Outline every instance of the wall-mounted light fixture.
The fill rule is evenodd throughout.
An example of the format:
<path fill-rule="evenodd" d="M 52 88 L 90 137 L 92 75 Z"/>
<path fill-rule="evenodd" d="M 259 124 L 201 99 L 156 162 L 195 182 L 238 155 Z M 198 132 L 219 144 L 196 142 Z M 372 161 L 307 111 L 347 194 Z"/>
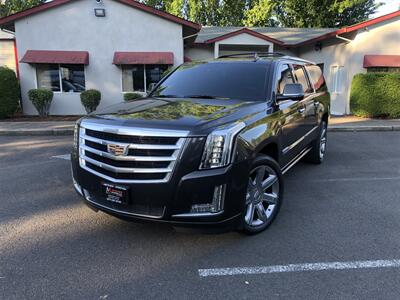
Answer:
<path fill-rule="evenodd" d="M 96 17 L 105 17 L 106 15 L 105 9 L 101 8 L 95 8 L 94 11 Z"/>

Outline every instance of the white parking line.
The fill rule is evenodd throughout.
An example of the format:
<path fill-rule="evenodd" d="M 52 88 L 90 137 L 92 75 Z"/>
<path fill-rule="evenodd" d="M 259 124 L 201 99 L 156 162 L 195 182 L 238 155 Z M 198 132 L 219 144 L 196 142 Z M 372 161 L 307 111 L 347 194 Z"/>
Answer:
<path fill-rule="evenodd" d="M 52 156 L 52 158 L 54 158 L 66 160 L 70 160 L 70 154 L 64 154 L 66 155 L 62 155 Z"/>
<path fill-rule="evenodd" d="M 400 267 L 400 259 L 395 259 L 391 260 L 377 260 L 363 261 L 341 262 L 314 263 L 294 264 L 269 266 L 249 267 L 219 268 L 213 269 L 198 269 L 199 277 L 222 276 L 246 275 L 261 274 L 283 273 L 292 272 L 304 272 L 313 271 L 336 270 L 364 269 L 373 268 L 383 268 L 394 267 L 396 268 Z"/>
<path fill-rule="evenodd" d="M 400 180 L 400 176 L 397 176 L 393 177 L 362 177 L 342 178 L 333 178 L 319 179 L 315 179 L 307 180 L 307 182 L 346 182 L 365 181 L 377 181 L 396 180 Z M 288 181 L 297 181 L 299 180 L 292 179 L 286 180 Z"/>

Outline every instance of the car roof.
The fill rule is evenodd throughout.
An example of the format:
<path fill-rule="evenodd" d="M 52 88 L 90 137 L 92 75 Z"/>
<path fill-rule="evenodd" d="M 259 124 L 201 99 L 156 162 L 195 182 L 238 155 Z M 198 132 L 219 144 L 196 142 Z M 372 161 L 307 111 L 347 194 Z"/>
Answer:
<path fill-rule="evenodd" d="M 263 62 L 263 61 L 267 62 L 280 61 L 291 61 L 304 64 L 314 64 L 316 63 L 296 57 L 286 55 L 281 53 L 273 52 L 249 52 L 245 53 L 240 53 L 227 55 L 223 55 L 212 61 L 252 61 Z"/>

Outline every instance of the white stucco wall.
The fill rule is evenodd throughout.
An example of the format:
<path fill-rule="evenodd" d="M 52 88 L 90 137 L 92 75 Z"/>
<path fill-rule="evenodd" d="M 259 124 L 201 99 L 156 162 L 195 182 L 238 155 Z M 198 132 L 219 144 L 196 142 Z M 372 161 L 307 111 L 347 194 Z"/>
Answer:
<path fill-rule="evenodd" d="M 104 0 L 104 5 L 97 5 L 94 0 L 77 0 L 72 3 L 63 5 L 20 20 L 15 23 L 15 31 L 17 39 L 18 57 L 21 59 L 27 50 L 65 50 L 88 51 L 90 63 L 85 67 L 86 89 L 94 88 L 100 90 L 102 94 L 100 108 L 122 101 L 122 76 L 120 68 L 112 64 L 113 56 L 115 51 L 168 51 L 174 53 L 174 62 L 176 66 L 183 62 L 183 51 L 182 26 L 154 15 L 135 9 L 112 0 Z M 86 114 L 80 102 L 80 93 L 55 93 L 51 109 L 51 114 L 58 115 Z M 29 115 L 38 113 L 27 98 L 27 91 L 36 87 L 36 78 L 34 66 L 22 62 L 20 66 L 21 82 L 21 89 L 23 101 L 24 113 Z M 106 9 L 106 18 L 94 17 L 94 7 L 101 7 Z"/>
<path fill-rule="evenodd" d="M 193 61 L 203 61 L 210 60 L 214 58 L 214 47 L 213 45 L 209 45 L 205 46 L 201 45 L 203 46 L 193 46 L 186 48 L 185 49 L 185 55 Z"/>
<path fill-rule="evenodd" d="M 327 41 L 322 41 L 322 50 L 318 52 L 314 50 L 314 45 L 312 45 L 299 49 L 299 56 L 317 63 L 324 63 L 324 74 L 326 78 L 329 90 L 333 91 L 333 85 L 332 66 L 343 66 L 341 80 L 341 93 L 331 93 L 332 104 L 331 111 L 332 114 L 341 115 L 350 113 L 350 105 L 349 101 L 351 82 L 355 74 L 367 72 L 363 67 L 363 60 L 365 55 L 400 55 L 400 17 L 394 19 L 376 24 L 358 32 L 353 41 L 349 43 L 341 42 L 335 38 Z"/>
<path fill-rule="evenodd" d="M 270 42 L 251 35 L 246 33 L 243 33 L 238 35 L 227 38 L 209 45 L 194 45 L 186 49 L 185 50 L 185 55 L 194 61 L 199 61 L 210 60 L 222 55 L 226 55 L 238 53 L 249 52 L 254 52 L 258 51 L 262 52 L 273 51 L 275 46 Z M 220 45 L 232 46 L 232 49 L 222 49 Z M 235 46 L 241 46 L 235 51 Z M 258 50 L 254 50 L 256 46 Z"/>

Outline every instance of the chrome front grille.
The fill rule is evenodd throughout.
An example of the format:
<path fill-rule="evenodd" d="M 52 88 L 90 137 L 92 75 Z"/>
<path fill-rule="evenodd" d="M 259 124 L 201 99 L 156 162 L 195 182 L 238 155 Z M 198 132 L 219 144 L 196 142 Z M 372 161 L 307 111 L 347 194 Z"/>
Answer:
<path fill-rule="evenodd" d="M 125 127 L 103 124 L 95 120 L 83 120 L 80 125 L 79 138 L 79 157 L 80 167 L 100 177 L 112 182 L 119 183 L 148 183 L 167 182 L 170 178 L 182 149 L 188 133 L 187 131 L 166 130 Z"/>

